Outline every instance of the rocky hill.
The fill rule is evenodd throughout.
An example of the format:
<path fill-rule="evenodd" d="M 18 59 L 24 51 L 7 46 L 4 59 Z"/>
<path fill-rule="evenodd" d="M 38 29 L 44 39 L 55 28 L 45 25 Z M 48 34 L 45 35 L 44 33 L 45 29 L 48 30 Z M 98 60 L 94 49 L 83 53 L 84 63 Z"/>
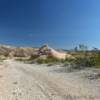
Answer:
<path fill-rule="evenodd" d="M 0 56 L 2 56 L 2 55 L 7 57 L 8 56 L 12 56 L 10 55 L 22 57 L 32 55 L 33 52 L 37 50 L 37 48 L 27 47 L 18 47 L 6 45 L 0 45 Z"/>
<path fill-rule="evenodd" d="M 52 48 L 47 45 L 44 45 L 39 48 L 27 47 L 18 47 L 6 45 L 0 45 L 0 57 L 3 57 L 1 56 L 6 57 L 12 58 L 15 57 L 30 57 L 34 58 L 39 57 L 45 55 L 45 56 L 49 56 L 59 59 L 73 58 L 72 55 L 71 55 L 66 52 L 62 51 L 62 52 L 58 50 L 56 50 Z"/>

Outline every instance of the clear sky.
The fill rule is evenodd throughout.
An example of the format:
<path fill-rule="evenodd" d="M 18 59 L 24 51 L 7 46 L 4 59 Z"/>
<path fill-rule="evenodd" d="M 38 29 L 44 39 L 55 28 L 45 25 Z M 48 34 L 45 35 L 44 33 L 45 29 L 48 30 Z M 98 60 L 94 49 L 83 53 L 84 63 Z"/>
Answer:
<path fill-rule="evenodd" d="M 47 43 L 51 46 L 57 48 L 72 48 L 79 44 L 85 44 L 89 46 L 90 47 L 96 47 L 100 48 L 100 0 L 0 0 L 0 43 L 7 44 L 17 45 L 28 46 L 39 46 L 45 43 Z"/>

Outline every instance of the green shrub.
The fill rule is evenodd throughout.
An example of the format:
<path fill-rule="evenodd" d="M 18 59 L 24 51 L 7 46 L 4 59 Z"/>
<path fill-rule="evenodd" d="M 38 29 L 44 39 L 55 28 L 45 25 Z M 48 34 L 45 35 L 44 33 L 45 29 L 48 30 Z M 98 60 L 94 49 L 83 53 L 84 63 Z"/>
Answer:
<path fill-rule="evenodd" d="M 29 58 L 18 57 L 17 59 L 16 57 L 16 61 L 19 61 L 25 63 L 32 64 L 33 62 L 33 60 Z"/>
<path fill-rule="evenodd" d="M 2 55 L 0 56 L 0 60 L 6 60 L 8 58 L 6 56 Z"/>
<path fill-rule="evenodd" d="M 60 60 L 56 58 L 52 57 L 49 57 L 49 55 L 45 61 L 47 63 L 56 63 L 60 62 Z"/>
<path fill-rule="evenodd" d="M 39 58 L 35 61 L 40 64 L 52 64 L 59 63 L 61 61 L 58 59 L 53 57 L 49 57 L 49 55 L 46 59 L 40 58 Z"/>
<path fill-rule="evenodd" d="M 45 63 L 45 60 L 40 58 L 35 61 L 39 64 L 41 64 Z"/>
<path fill-rule="evenodd" d="M 88 67 L 92 67 L 92 66 L 96 67 L 100 67 L 100 51 L 92 51 L 94 52 L 90 51 L 90 52 L 83 53 L 85 54 L 82 56 L 81 55 L 76 57 L 75 61 L 74 59 L 74 64 L 78 66 Z"/>
<path fill-rule="evenodd" d="M 96 52 L 98 53 L 93 54 L 92 59 L 93 59 L 93 63 L 94 63 L 96 67 L 100 67 L 100 52 Z"/>
<path fill-rule="evenodd" d="M 94 59 L 91 57 L 77 57 L 75 61 L 75 64 L 79 66 L 88 67 L 90 67 L 95 66 Z"/>
<path fill-rule="evenodd" d="M 1 60 L 0 58 L 0 65 L 2 65 L 4 60 Z"/>
<path fill-rule="evenodd" d="M 65 65 L 64 66 L 73 64 L 75 60 L 76 59 L 67 58 L 61 62 Z"/>

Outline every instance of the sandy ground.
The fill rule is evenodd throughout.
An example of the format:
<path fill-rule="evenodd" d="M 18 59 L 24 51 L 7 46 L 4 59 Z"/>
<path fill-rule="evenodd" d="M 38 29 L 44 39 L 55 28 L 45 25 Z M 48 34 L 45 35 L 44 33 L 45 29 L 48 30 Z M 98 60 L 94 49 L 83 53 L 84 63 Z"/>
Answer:
<path fill-rule="evenodd" d="M 48 67 L 45 65 L 27 64 L 20 63 L 13 60 L 6 60 L 3 65 L 0 65 L 0 100 L 100 100 L 100 79 L 89 79 L 87 76 L 97 71 L 96 69 L 91 70 L 91 71 L 88 69 L 79 71 L 69 72 L 66 71 L 66 68 L 57 66 Z"/>

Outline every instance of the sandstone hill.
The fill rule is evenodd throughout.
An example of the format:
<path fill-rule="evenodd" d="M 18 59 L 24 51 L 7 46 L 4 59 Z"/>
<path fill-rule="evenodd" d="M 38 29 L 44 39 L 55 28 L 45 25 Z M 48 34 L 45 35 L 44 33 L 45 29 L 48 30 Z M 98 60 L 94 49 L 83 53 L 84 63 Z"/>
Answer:
<path fill-rule="evenodd" d="M 67 57 L 68 58 L 72 58 L 74 57 L 66 52 L 63 52 L 56 50 L 52 48 L 47 45 L 44 45 L 39 48 L 27 47 L 18 47 L 6 45 L 0 45 L 0 57 L 3 57 L 1 56 L 6 57 L 12 58 L 15 57 L 29 57 L 29 56 L 33 58 L 43 56 L 43 55 L 48 56 L 54 57 L 60 59 L 65 59 Z"/>

